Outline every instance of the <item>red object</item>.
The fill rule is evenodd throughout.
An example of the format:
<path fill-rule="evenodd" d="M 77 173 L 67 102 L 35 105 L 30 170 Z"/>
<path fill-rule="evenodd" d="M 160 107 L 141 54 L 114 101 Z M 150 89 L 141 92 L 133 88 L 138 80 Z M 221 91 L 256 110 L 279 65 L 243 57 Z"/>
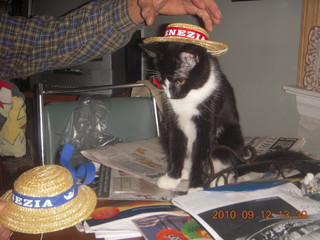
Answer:
<path fill-rule="evenodd" d="M 171 229 L 166 228 L 157 233 L 156 238 L 158 240 L 168 240 L 172 239 L 179 240 L 190 240 L 180 231 L 179 231 Z"/>
<path fill-rule="evenodd" d="M 153 80 L 153 84 L 159 88 L 161 88 L 161 85 L 157 78 L 154 77 Z"/>
<path fill-rule="evenodd" d="M 10 89 L 12 88 L 12 85 L 10 83 L 0 80 L 0 89 L 4 87 Z"/>
<path fill-rule="evenodd" d="M 118 208 L 114 207 L 102 207 L 95 209 L 91 215 L 92 218 L 95 219 L 105 219 L 113 217 L 119 214 L 120 212 L 120 210 Z"/>

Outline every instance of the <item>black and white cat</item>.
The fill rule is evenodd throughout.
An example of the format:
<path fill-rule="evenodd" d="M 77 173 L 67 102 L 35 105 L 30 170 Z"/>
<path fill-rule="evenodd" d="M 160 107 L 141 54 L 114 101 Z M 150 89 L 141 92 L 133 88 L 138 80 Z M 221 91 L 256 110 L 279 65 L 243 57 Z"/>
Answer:
<path fill-rule="evenodd" d="M 225 145 L 233 149 L 238 155 L 242 156 L 244 145 L 233 89 L 220 68 L 217 59 L 207 52 L 205 48 L 193 44 L 172 42 L 143 43 L 142 47 L 152 60 L 153 74 L 162 86 L 164 93 L 165 115 L 161 131 L 161 138 L 164 149 L 167 153 L 168 165 L 167 174 L 159 179 L 158 183 L 159 187 L 167 189 L 175 188 L 180 183 L 181 179 L 189 179 L 189 187 L 194 189 L 203 187 L 206 180 L 206 173 L 212 160 L 214 171 L 217 172 L 234 165 L 238 164 L 238 160 L 229 152 L 224 150 L 217 150 L 213 152 L 213 148 L 219 144 Z"/>
<path fill-rule="evenodd" d="M 232 149 L 238 156 L 243 157 L 244 145 L 234 93 L 232 87 L 220 69 L 217 59 L 200 46 L 186 43 L 170 42 L 153 42 L 141 45 L 150 58 L 152 71 L 152 75 L 157 78 L 164 92 L 165 114 L 161 130 L 161 138 L 163 147 L 167 154 L 168 165 L 167 174 L 159 179 L 158 184 L 160 188 L 173 189 L 180 183 L 181 179 L 189 179 L 189 186 L 192 191 L 203 187 L 208 178 L 209 167 L 213 164 L 214 174 L 226 168 L 239 164 L 239 160 L 228 150 L 214 148 L 219 145 L 225 145 Z M 303 173 L 320 173 L 320 166 L 316 163 L 296 160 L 313 160 L 308 156 L 300 152 L 288 151 L 276 151 L 257 156 L 256 161 L 274 160 L 274 164 L 256 167 L 251 165 L 244 171 L 238 171 L 239 175 L 254 171 L 263 172 L 272 171 L 279 167 L 291 168 L 296 169 Z"/>

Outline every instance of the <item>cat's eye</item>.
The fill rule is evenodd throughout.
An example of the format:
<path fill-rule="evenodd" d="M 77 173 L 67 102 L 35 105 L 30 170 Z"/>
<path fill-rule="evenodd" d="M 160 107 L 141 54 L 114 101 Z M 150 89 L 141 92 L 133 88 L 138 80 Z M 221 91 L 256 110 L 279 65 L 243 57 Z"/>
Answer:
<path fill-rule="evenodd" d="M 184 78 L 183 80 L 179 80 L 175 82 L 179 85 L 181 85 L 185 84 L 186 80 Z"/>

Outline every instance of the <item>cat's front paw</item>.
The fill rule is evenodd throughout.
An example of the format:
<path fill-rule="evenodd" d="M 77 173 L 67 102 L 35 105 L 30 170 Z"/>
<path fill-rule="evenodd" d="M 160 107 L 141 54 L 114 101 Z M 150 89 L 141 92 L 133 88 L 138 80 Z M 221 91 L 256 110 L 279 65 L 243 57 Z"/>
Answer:
<path fill-rule="evenodd" d="M 157 184 L 160 188 L 167 189 L 175 189 L 179 184 L 181 180 L 180 178 L 177 179 L 169 177 L 168 175 L 163 175 L 165 176 L 160 177 L 157 182 Z"/>
<path fill-rule="evenodd" d="M 187 180 L 189 179 L 190 171 L 191 170 L 184 169 L 182 170 L 182 174 L 181 178 Z"/>

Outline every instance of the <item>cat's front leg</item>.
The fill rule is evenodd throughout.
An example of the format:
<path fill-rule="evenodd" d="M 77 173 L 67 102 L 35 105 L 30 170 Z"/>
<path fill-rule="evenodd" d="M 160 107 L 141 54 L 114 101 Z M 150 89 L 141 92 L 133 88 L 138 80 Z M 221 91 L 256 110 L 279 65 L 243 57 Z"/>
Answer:
<path fill-rule="evenodd" d="M 167 173 L 159 178 L 157 184 L 160 188 L 167 189 L 174 189 L 180 184 L 181 180 L 181 174 L 182 172 L 181 167 L 177 164 L 177 160 L 180 160 L 178 159 L 174 159 L 171 157 L 167 157 L 170 159 L 168 163 Z"/>
<path fill-rule="evenodd" d="M 170 169 L 167 174 L 159 178 L 157 184 L 160 188 L 169 189 L 173 189 L 177 187 L 180 184 L 181 180 L 188 180 L 189 178 L 191 167 L 191 159 L 188 159 L 184 160 L 184 166 L 182 170 L 183 171 L 181 171 L 179 166 L 171 166 Z M 179 171 L 174 171 L 177 170 Z"/>
<path fill-rule="evenodd" d="M 174 134 L 171 134 L 170 138 L 167 139 L 168 143 L 167 155 L 168 165 L 167 170 L 167 174 L 159 178 L 157 184 L 160 188 L 167 189 L 173 189 L 177 187 L 181 181 L 182 174 L 182 170 L 184 165 L 184 161 L 186 154 L 186 143 L 187 141 L 184 135 L 181 131 L 177 130 L 176 130 Z"/>
<path fill-rule="evenodd" d="M 182 168 L 181 164 L 177 164 L 177 162 L 183 162 L 183 159 L 182 161 L 179 159 L 175 159 L 175 164 L 168 164 L 170 165 L 168 168 L 167 174 L 166 174 L 158 179 L 157 184 L 160 188 L 167 189 L 174 189 L 180 184 L 182 175 Z"/>
<path fill-rule="evenodd" d="M 162 176 L 158 179 L 157 184 L 160 188 L 165 189 L 174 189 L 180 184 L 181 180 L 181 178 L 173 178 L 168 176 L 168 174 L 167 174 L 163 176 Z"/>
<path fill-rule="evenodd" d="M 194 142 L 193 147 L 193 151 L 191 157 L 191 162 L 192 166 L 191 168 L 189 180 L 189 187 L 191 192 L 195 189 L 203 188 L 204 186 L 209 168 L 210 168 L 209 161 L 211 161 L 211 157 L 210 153 L 211 149 L 212 136 L 208 130 L 210 128 L 204 129 L 198 126 L 205 125 L 204 121 L 197 120 L 199 121 L 196 121 L 198 128 L 197 138 Z"/>

